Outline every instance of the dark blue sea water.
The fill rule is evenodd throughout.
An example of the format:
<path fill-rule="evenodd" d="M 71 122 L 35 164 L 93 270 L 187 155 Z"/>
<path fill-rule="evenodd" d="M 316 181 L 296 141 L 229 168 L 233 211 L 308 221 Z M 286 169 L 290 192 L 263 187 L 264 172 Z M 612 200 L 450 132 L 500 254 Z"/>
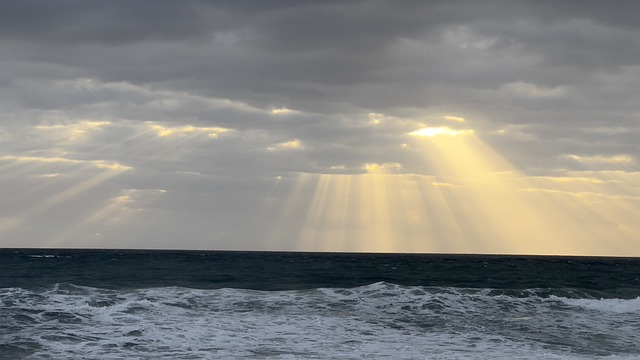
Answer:
<path fill-rule="evenodd" d="M 444 255 L 371 254 L 98 250 L 0 249 L 0 359 L 328 359 L 640 359 L 640 259 L 608 258 Z"/>

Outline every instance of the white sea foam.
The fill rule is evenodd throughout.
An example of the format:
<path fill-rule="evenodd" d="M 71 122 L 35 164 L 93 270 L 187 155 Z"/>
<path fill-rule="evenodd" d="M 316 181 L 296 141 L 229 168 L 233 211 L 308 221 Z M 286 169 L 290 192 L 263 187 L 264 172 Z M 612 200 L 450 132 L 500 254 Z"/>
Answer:
<path fill-rule="evenodd" d="M 63 285 L 44 292 L 34 292 L 21 289 L 1 289 L 0 294 L 1 314 L 11 320 L 0 332 L 3 338 L 14 344 L 34 342 L 31 358 L 100 359 L 140 358 L 208 359 L 231 358 L 312 359 L 338 358 L 343 359 L 487 359 L 578 359 L 616 356 L 620 358 L 638 356 L 640 337 L 631 329 L 640 325 L 636 316 L 629 318 L 619 311 L 608 317 L 590 310 L 600 301 L 607 303 L 634 304 L 638 301 L 594 300 L 545 297 L 525 293 L 506 294 L 499 291 L 446 288 L 405 287 L 384 283 L 379 283 L 352 289 L 317 289 L 293 291 L 260 291 L 237 289 L 202 290 L 176 287 L 129 290 L 109 290 Z"/>
<path fill-rule="evenodd" d="M 616 313 L 620 314 L 627 313 L 640 313 L 640 297 L 633 299 L 575 299 L 561 298 L 557 298 L 567 304 L 581 307 L 592 310 L 600 311 L 606 313 Z"/>

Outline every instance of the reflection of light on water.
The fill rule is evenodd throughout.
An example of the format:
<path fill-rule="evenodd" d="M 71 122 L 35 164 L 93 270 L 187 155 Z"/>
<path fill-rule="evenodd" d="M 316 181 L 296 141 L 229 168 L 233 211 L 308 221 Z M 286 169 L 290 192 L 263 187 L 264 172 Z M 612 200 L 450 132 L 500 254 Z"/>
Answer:
<path fill-rule="evenodd" d="M 640 217 L 638 198 L 615 196 L 621 190 L 620 179 L 613 183 L 609 173 L 578 174 L 565 172 L 556 177 L 532 177 L 521 173 L 475 135 L 472 130 L 453 130 L 446 128 L 427 128 L 412 133 L 412 147 L 421 148 L 426 163 L 438 176 L 394 173 L 402 169 L 401 163 L 364 164 L 367 174 L 300 174 L 295 182 L 289 185 L 284 205 L 274 207 L 268 247 L 321 251 L 426 252 L 616 255 L 640 255 L 635 225 Z"/>

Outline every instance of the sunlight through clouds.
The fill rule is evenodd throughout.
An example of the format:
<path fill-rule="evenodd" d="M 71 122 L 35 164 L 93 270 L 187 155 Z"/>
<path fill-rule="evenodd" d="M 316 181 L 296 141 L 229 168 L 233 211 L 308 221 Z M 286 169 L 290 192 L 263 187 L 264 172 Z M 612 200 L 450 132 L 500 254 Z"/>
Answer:
<path fill-rule="evenodd" d="M 180 136 L 191 135 L 203 134 L 213 139 L 218 138 L 222 134 L 229 132 L 229 129 L 218 127 L 198 127 L 189 125 L 185 126 L 181 126 L 169 127 L 157 124 L 151 123 L 147 125 L 160 137 Z"/>
<path fill-rule="evenodd" d="M 49 239 L 48 246 L 55 247 L 72 244 L 87 244 L 87 240 L 92 247 L 91 240 L 95 241 L 108 234 L 118 228 L 126 227 L 133 223 L 141 220 L 140 218 L 150 205 L 161 196 L 165 194 L 167 190 L 159 189 L 126 189 L 121 191 L 118 195 L 108 200 L 104 206 L 99 208 L 71 227 Z"/>
<path fill-rule="evenodd" d="M 369 123 L 371 125 L 379 125 L 384 121 L 386 117 L 384 114 L 376 113 L 370 113 L 368 116 L 370 120 Z"/>
<path fill-rule="evenodd" d="M 547 88 L 539 86 L 535 84 L 519 81 L 501 85 L 500 91 L 508 95 L 512 96 L 530 98 L 556 98 L 564 96 L 568 91 L 565 87 L 560 86 L 553 88 Z"/>
<path fill-rule="evenodd" d="M 21 163 L 64 164 L 73 164 L 86 165 L 98 168 L 122 171 L 131 170 L 131 167 L 115 162 L 100 160 L 80 160 L 61 157 L 49 157 L 27 156 L 4 155 L 0 156 L 0 160 L 13 161 Z"/>
<path fill-rule="evenodd" d="M 461 122 L 459 123 L 465 122 L 465 119 L 462 117 L 447 115 L 446 114 L 443 118 L 446 120 L 454 122 Z"/>
<path fill-rule="evenodd" d="M 275 108 L 270 111 L 271 114 L 276 116 L 283 115 L 287 115 L 299 113 L 298 111 L 286 108 L 287 107 L 282 107 L 284 108 Z"/>
<path fill-rule="evenodd" d="M 35 126 L 35 129 L 43 131 L 48 133 L 48 136 L 56 136 L 73 141 L 83 138 L 90 132 L 112 124 L 110 121 L 100 121 L 83 120 L 76 122 L 57 123 L 52 125 L 46 125 L 44 124 Z"/>
<path fill-rule="evenodd" d="M 623 154 L 611 155 L 612 156 L 598 155 L 588 156 L 571 154 L 561 155 L 562 160 L 563 159 L 571 160 L 576 162 L 587 166 L 593 168 L 612 167 L 610 166 L 619 167 L 635 167 L 636 163 L 634 158 L 628 155 Z"/>
<path fill-rule="evenodd" d="M 410 133 L 410 135 L 428 137 L 434 137 L 442 135 L 450 136 L 452 137 L 468 135 L 474 133 L 474 131 L 469 129 L 455 130 L 448 127 L 426 127 L 414 131 Z"/>
<path fill-rule="evenodd" d="M 143 86 L 124 81 L 116 82 L 105 82 L 95 78 L 77 78 L 79 79 L 59 81 L 54 83 L 55 89 L 60 92 L 70 91 L 77 94 L 82 94 L 86 96 L 100 97 L 101 96 L 123 97 L 123 100 L 127 100 L 144 103 L 152 109 L 165 111 L 182 109 L 186 106 L 203 107 L 213 109 L 233 109 L 239 111 L 251 113 L 271 113 L 271 111 L 251 106 L 245 103 L 224 98 L 216 98 L 200 96 L 185 92 L 155 89 L 151 87 Z"/>
<path fill-rule="evenodd" d="M 34 203 L 29 207 L 15 215 L 16 216 L 8 221 L 0 221 L 0 234 L 5 234 L 10 231 L 18 229 L 23 225 L 33 221 L 40 216 L 56 209 L 56 208 L 65 203 L 72 201 L 77 198 L 86 194 L 93 189 L 112 179 L 117 176 L 122 172 L 128 170 L 119 168 L 107 167 L 106 169 L 96 174 L 89 176 L 84 176 L 77 181 L 63 188 L 58 192 L 52 194 Z"/>
<path fill-rule="evenodd" d="M 391 2 L 271 3 L 260 7 L 240 2 L 158 2 L 151 17 L 137 16 L 145 6 L 126 6 L 120 2 L 61 4 L 33 7 L 9 1 L 2 31 L 0 61 L 0 230 L 5 246 L 73 246 L 216 249 L 628 255 L 640 255 L 639 97 L 640 81 L 640 38 L 631 2 L 623 9 L 593 2 L 572 6 L 527 1 L 489 11 L 475 2 L 417 2 L 397 7 Z M 33 21 L 24 22 L 11 14 L 28 14 Z"/>
<path fill-rule="evenodd" d="M 370 163 L 363 166 L 367 174 L 300 174 L 285 197 L 286 201 L 282 207 L 272 202 L 263 213 L 275 216 L 269 230 L 269 247 L 285 246 L 307 251 L 364 251 L 387 252 L 399 251 L 422 252 L 487 252 L 506 254 L 534 253 L 552 255 L 593 253 L 621 255 L 630 248 L 622 244 L 636 243 L 634 225 L 640 215 L 640 191 L 625 195 L 619 193 L 621 183 L 602 172 L 582 173 L 561 172 L 553 176 L 530 176 L 517 169 L 468 129 L 454 135 L 446 131 L 427 131 L 423 129 L 408 133 L 413 139 L 410 146 L 422 149 L 424 162 L 438 175 L 405 174 L 399 163 Z M 584 223 L 592 224 L 588 230 Z"/>
<path fill-rule="evenodd" d="M 295 139 L 293 140 L 292 140 L 276 144 L 274 146 L 270 146 L 266 149 L 270 151 L 287 150 L 292 150 L 299 149 L 303 148 L 303 145 L 300 140 L 296 139 Z"/>
<path fill-rule="evenodd" d="M 369 174 L 384 174 L 400 172 L 402 170 L 402 166 L 400 163 L 394 162 L 392 163 L 384 163 L 380 164 L 376 163 L 368 163 L 363 165 L 362 168 Z"/>

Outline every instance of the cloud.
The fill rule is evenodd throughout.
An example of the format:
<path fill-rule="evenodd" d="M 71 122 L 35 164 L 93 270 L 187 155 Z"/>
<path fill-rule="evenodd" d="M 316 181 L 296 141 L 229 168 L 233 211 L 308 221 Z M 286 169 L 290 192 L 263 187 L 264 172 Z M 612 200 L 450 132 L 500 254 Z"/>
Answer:
<path fill-rule="evenodd" d="M 411 2 L 400 8 L 387 1 L 347 3 L 327 2 L 319 4 L 280 2 L 268 6 L 188 1 L 177 4 L 161 0 L 153 3 L 143 1 L 132 6 L 120 0 L 99 5 L 66 0 L 56 5 L 5 4 L 2 35 L 18 56 L 40 62 L 57 63 L 97 74 L 106 81 L 159 82 L 212 96 L 225 93 L 249 103 L 285 101 L 284 108 L 321 108 L 319 102 L 332 101 L 335 108 L 342 98 L 345 105 L 376 106 L 360 94 L 368 87 L 378 87 L 387 95 L 394 91 L 399 95 L 391 100 L 415 106 L 419 95 L 423 100 L 439 87 L 420 85 L 462 81 L 464 86 L 481 89 L 522 74 L 532 64 L 511 62 L 525 55 L 541 59 L 568 57 L 560 54 L 576 48 L 589 51 L 591 43 L 568 48 L 544 47 L 544 40 L 559 38 L 567 43 L 573 39 L 561 37 L 566 33 L 600 34 L 603 30 L 611 30 L 613 37 L 631 24 L 612 22 L 613 14 L 607 18 L 596 12 L 578 14 L 567 11 L 550 17 L 547 5 L 525 2 L 510 9 L 487 11 L 492 5 L 468 2 L 455 5 L 444 2 Z M 567 26 L 562 16 L 572 19 L 592 19 L 575 27 Z M 583 56 L 560 65 L 580 64 L 593 56 Z M 520 25 L 522 10 L 528 14 L 527 26 Z M 22 14 L 32 19 L 29 23 L 14 21 Z M 527 72 L 531 77 L 540 75 L 535 67 Z M 530 79 L 522 79 L 522 84 L 532 84 Z"/>
<path fill-rule="evenodd" d="M 164 221 L 154 235 L 179 234 L 193 225 L 194 246 L 208 244 L 206 234 L 224 234 L 215 244 L 232 248 L 241 237 L 233 228 L 245 228 L 240 215 L 261 208 L 263 198 L 284 205 L 287 189 L 311 190 L 312 181 L 295 187 L 298 175 L 339 177 L 426 174 L 435 176 L 439 165 L 473 145 L 504 157 L 502 163 L 546 185 L 532 188 L 571 192 L 573 186 L 607 186 L 607 192 L 633 193 L 632 173 L 637 169 L 640 106 L 640 27 L 636 18 L 640 5 L 631 2 L 447 1 L 405 1 L 401 7 L 394 1 L 253 1 L 156 0 L 95 2 L 76 0 L 47 1 L 26 0 L 0 3 L 0 171 L 1 196 L 17 193 L 27 185 L 33 193 L 11 204 L 24 209 L 38 202 L 37 197 L 53 197 L 101 171 L 111 176 L 92 189 L 92 196 L 59 205 L 76 215 L 105 208 L 116 214 L 126 194 L 154 198 L 153 202 L 140 201 L 142 207 L 158 207 L 139 217 L 140 223 Z M 448 192 L 463 191 L 453 177 L 427 183 Z M 417 143 L 457 142 L 438 155 Z M 624 186 L 616 190 L 609 180 L 597 183 L 603 174 L 615 178 L 610 171 L 621 171 Z M 595 174 L 557 175 L 559 170 L 591 171 Z M 136 234 L 148 238 L 141 226 Z M 112 238 L 101 228 L 102 239 Z M 168 190 L 159 197 L 154 189 Z M 466 160 L 460 156 L 451 166 Z"/>
<path fill-rule="evenodd" d="M 562 159 L 565 159 L 574 161 L 592 168 L 605 168 L 613 166 L 616 167 L 634 167 L 636 164 L 635 160 L 632 156 L 624 154 L 608 155 L 594 155 L 590 156 L 570 154 L 562 155 Z"/>
<path fill-rule="evenodd" d="M 384 174 L 400 172 L 403 168 L 401 164 L 393 162 L 395 163 L 381 163 L 383 164 L 375 163 L 368 163 L 363 165 L 362 168 L 364 170 L 369 174 Z"/>
<path fill-rule="evenodd" d="M 446 114 L 443 118 L 446 120 L 456 122 L 465 122 L 465 119 L 462 117 L 447 115 Z"/>
<path fill-rule="evenodd" d="M 284 108 L 275 108 L 271 110 L 271 114 L 276 115 L 285 115 L 299 113 L 297 111 L 283 107 Z"/>
<path fill-rule="evenodd" d="M 450 184 L 452 183 L 440 182 L 435 181 L 430 184 L 436 187 L 453 188 L 459 188 L 461 187 L 460 185 Z"/>
<path fill-rule="evenodd" d="M 90 166 L 101 169 L 105 169 L 119 171 L 124 171 L 133 169 L 129 166 L 114 162 L 99 160 L 81 160 L 58 157 L 21 156 L 9 155 L 2 155 L 0 160 L 7 161 L 13 161 L 21 163 L 31 163 L 56 164 L 90 165 Z"/>
<path fill-rule="evenodd" d="M 272 4 L 187 1 L 176 4 L 161 0 L 156 2 L 140 1 L 134 7 L 120 0 L 99 5 L 66 0 L 54 5 L 4 4 L 2 38 L 5 64 L 19 70 L 5 76 L 23 81 L 37 74 L 37 87 L 47 78 L 90 77 L 111 85 L 124 84 L 177 93 L 201 97 L 154 102 L 155 110 L 174 112 L 181 107 L 202 108 L 204 99 L 232 99 L 237 103 L 281 114 L 284 109 L 333 114 L 346 111 L 396 113 L 412 108 L 424 108 L 447 105 L 447 112 L 481 108 L 485 118 L 500 123 L 517 121 L 551 123 L 551 118 L 530 113 L 523 117 L 519 108 L 533 106 L 525 102 L 515 102 L 507 112 L 492 92 L 524 99 L 551 100 L 571 95 L 571 99 L 552 105 L 561 108 L 581 107 L 587 112 L 601 108 L 589 100 L 600 98 L 604 90 L 619 103 L 636 97 L 626 89 L 638 88 L 634 82 L 618 89 L 608 76 L 635 65 L 635 47 L 618 44 L 634 44 L 636 26 L 627 15 L 628 4 L 616 11 L 592 4 L 575 6 L 541 4 L 527 1 L 506 7 L 499 1 L 491 1 L 482 5 L 471 2 L 410 2 L 399 8 L 390 2 L 324 2 L 320 4 L 283 1 Z M 52 103 L 51 96 L 38 96 L 31 105 Z M 574 89 L 598 89 L 595 94 L 573 93 Z M 28 14 L 31 22 L 15 21 L 17 17 Z M 28 99 L 32 89 L 25 89 L 20 101 Z M 592 111 L 591 121 L 601 121 L 597 111 Z M 581 121 L 574 117 L 562 119 L 563 123 Z M 107 89 L 95 94 L 104 101 Z M 75 101 L 88 95 L 69 94 Z M 139 88 L 121 89 L 120 92 L 137 92 Z"/>
<path fill-rule="evenodd" d="M 160 137 L 167 137 L 192 135 L 203 134 L 213 139 L 218 138 L 222 134 L 227 133 L 229 129 L 218 127 L 200 127 L 188 125 L 184 126 L 173 127 L 169 127 L 157 124 L 149 123 L 148 126 Z"/>
<path fill-rule="evenodd" d="M 474 131 L 470 129 L 455 130 L 448 127 L 426 127 L 411 132 L 408 134 L 415 136 L 428 137 L 445 136 L 449 136 L 453 137 L 460 136 L 469 135 L 474 133 Z"/>
<path fill-rule="evenodd" d="M 526 125 L 520 125 L 508 124 L 504 127 L 496 131 L 496 134 L 499 134 L 501 136 L 506 136 L 512 139 L 519 141 L 535 141 L 540 139 L 535 133 L 528 132 L 527 129 L 530 128 Z"/>
<path fill-rule="evenodd" d="M 272 151 L 277 150 L 290 150 L 299 149 L 303 147 L 302 143 L 297 139 L 293 139 L 295 140 L 292 140 L 276 144 L 273 146 L 268 147 L 267 149 Z"/>
<path fill-rule="evenodd" d="M 125 1 L 116 1 L 102 4 L 71 0 L 64 0 L 57 4 L 32 0 L 18 3 L 6 3 L 2 5 L 1 32 L 6 37 L 16 38 L 23 41 L 50 42 L 61 44 L 77 44 L 97 42 L 108 45 L 149 40 L 177 40 L 195 38 L 205 36 L 209 30 L 214 29 L 226 22 L 221 12 L 207 11 L 207 6 L 200 6 L 199 1 L 187 1 L 181 5 L 165 1 L 141 1 L 132 6 Z M 218 21 L 211 24 L 212 16 Z"/>
<path fill-rule="evenodd" d="M 532 98 L 557 98 L 562 96 L 566 93 L 566 89 L 564 87 L 560 86 L 553 88 L 546 88 L 540 87 L 534 84 L 518 81 L 502 85 L 500 89 L 502 91 L 509 96 Z"/>

